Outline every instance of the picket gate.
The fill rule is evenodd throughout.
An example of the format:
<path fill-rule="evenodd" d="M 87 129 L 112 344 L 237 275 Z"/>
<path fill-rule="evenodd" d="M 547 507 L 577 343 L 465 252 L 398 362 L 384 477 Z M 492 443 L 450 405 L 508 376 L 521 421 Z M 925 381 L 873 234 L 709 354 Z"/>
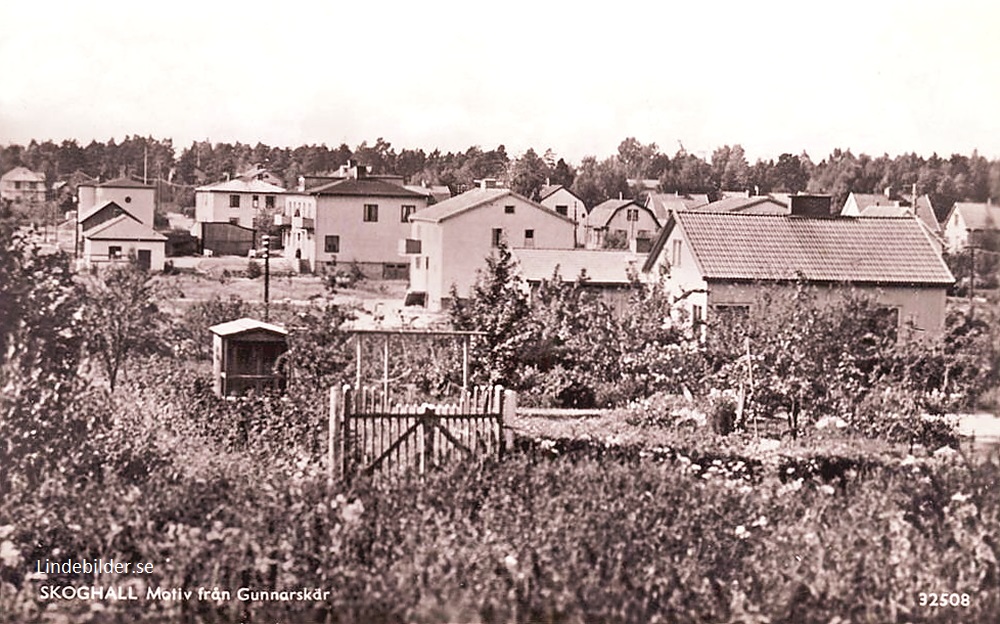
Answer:
<path fill-rule="evenodd" d="M 330 390 L 329 456 L 329 480 L 352 478 L 357 475 L 398 474 L 413 471 L 423 474 L 433 468 L 461 458 L 493 456 L 501 459 L 507 449 L 507 433 L 504 429 L 504 416 L 516 410 L 516 394 L 501 387 L 475 387 L 463 393 L 452 402 L 416 405 L 396 402 L 379 386 L 357 388 L 347 385 Z"/>

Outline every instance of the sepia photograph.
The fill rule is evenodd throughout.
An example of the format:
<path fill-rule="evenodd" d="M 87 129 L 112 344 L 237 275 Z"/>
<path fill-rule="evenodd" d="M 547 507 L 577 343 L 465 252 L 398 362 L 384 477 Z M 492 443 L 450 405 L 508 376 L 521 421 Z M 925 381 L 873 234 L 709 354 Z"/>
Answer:
<path fill-rule="evenodd" d="M 1000 6 L 984 0 L 618 2 L 606 5 L 516 0 L 497 2 L 153 2 L 38 0 L 0 6 L 0 623 L 481 624 L 875 624 L 1000 622 Z"/>

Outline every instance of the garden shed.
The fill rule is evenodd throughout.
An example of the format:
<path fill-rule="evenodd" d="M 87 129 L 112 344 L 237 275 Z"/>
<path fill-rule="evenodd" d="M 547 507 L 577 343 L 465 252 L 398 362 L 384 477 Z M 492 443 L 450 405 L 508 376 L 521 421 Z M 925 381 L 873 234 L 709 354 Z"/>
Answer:
<path fill-rule="evenodd" d="M 243 318 L 209 327 L 213 335 L 213 378 L 215 393 L 220 396 L 245 394 L 249 391 L 259 392 L 284 389 L 286 378 L 278 366 L 279 357 L 288 350 L 287 331 L 282 327 L 250 318 Z"/>

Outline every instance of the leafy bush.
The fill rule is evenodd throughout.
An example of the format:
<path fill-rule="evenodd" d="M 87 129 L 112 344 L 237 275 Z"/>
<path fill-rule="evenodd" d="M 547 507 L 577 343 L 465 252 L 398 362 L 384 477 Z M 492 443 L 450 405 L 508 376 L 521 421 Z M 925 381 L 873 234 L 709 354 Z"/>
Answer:
<path fill-rule="evenodd" d="M 263 273 L 260 263 L 255 260 L 251 259 L 247 261 L 247 267 L 245 271 L 245 276 L 249 279 L 256 279 L 260 277 Z"/>

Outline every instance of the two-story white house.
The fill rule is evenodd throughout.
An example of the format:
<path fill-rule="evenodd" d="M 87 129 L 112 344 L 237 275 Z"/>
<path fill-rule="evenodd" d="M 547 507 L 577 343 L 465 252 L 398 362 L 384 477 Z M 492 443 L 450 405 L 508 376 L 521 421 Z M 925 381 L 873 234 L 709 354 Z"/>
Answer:
<path fill-rule="evenodd" d="M 249 228 L 254 228 L 254 219 L 264 211 L 275 213 L 282 213 L 285 189 L 254 177 L 246 177 L 233 179 L 195 188 L 195 223 L 229 223 Z"/>
<path fill-rule="evenodd" d="M 39 203 L 45 201 L 46 191 L 45 175 L 30 170 L 22 166 L 18 166 L 4 173 L 0 178 L 0 198 L 14 203 Z"/>
<path fill-rule="evenodd" d="M 452 286 L 456 288 L 460 297 L 467 296 L 487 258 L 503 243 L 512 248 L 573 249 L 575 224 L 570 218 L 505 188 L 496 188 L 494 180 L 483 180 L 481 186 L 413 214 L 410 238 L 402 241 L 400 251 L 411 258 L 409 301 L 422 301 L 431 310 L 438 311 L 449 305 Z"/>
<path fill-rule="evenodd" d="M 278 221 L 283 227 L 283 240 L 286 257 L 291 256 L 300 260 L 300 265 L 310 271 L 330 270 L 346 264 L 356 264 L 367 277 L 389 279 L 407 279 L 410 264 L 398 254 L 399 240 L 410 234 L 410 216 L 427 207 L 429 199 L 427 194 L 413 191 L 393 182 L 378 178 L 368 178 L 365 167 L 355 167 L 350 170 L 350 177 L 314 187 L 304 191 L 287 194 L 284 213 Z"/>

